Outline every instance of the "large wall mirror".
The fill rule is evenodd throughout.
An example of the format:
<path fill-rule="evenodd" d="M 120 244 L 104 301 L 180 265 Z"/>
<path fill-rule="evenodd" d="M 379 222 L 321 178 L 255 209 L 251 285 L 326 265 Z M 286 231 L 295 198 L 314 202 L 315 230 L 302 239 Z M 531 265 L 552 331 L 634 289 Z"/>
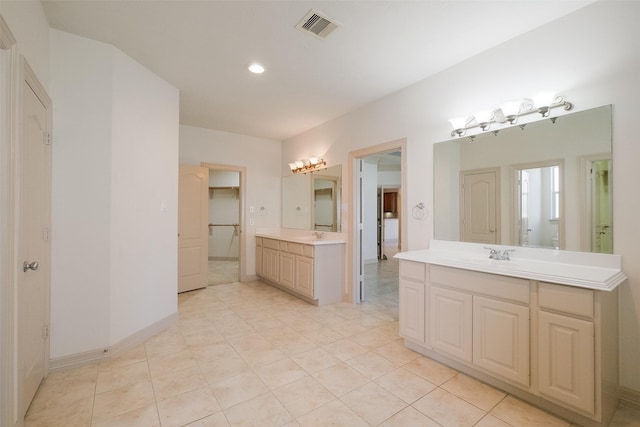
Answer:
<path fill-rule="evenodd" d="M 495 132 L 488 131 L 473 138 L 464 137 L 434 144 L 434 239 L 609 253 L 613 250 L 612 236 L 611 133 L 611 106 L 604 106 L 571 114 L 512 127 Z"/>
<path fill-rule="evenodd" d="M 326 169 L 306 173 L 287 176 L 282 178 L 282 227 L 309 230 L 340 232 L 341 220 L 340 216 L 342 168 L 340 164 Z"/>

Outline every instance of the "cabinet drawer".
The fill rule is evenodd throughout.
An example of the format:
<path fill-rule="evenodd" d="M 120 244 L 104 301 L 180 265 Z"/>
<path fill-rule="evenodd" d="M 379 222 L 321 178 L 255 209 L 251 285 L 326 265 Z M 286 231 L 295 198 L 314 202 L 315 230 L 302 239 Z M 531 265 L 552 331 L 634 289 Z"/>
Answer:
<path fill-rule="evenodd" d="M 263 246 L 263 238 L 259 237 L 256 237 L 256 246 L 260 247 Z"/>
<path fill-rule="evenodd" d="M 530 292 L 529 281 L 524 279 L 478 272 L 461 269 L 431 265 L 429 272 L 429 277 L 432 284 L 436 284 L 471 292 L 475 294 L 480 294 L 513 301 L 528 304 L 530 300 Z"/>
<path fill-rule="evenodd" d="M 273 249 L 279 250 L 279 242 L 276 240 L 264 238 L 263 241 L 263 247 Z"/>
<path fill-rule="evenodd" d="M 313 258 L 314 256 L 314 247 L 311 245 L 303 245 L 303 255 L 307 257 Z"/>
<path fill-rule="evenodd" d="M 406 278 L 417 281 L 424 282 L 425 278 L 425 274 L 426 266 L 424 263 L 402 260 L 400 260 L 399 267 L 399 272 L 400 276 Z"/>
<path fill-rule="evenodd" d="M 303 255 L 303 245 L 298 243 L 287 242 L 287 251 L 290 253 L 298 255 Z"/>
<path fill-rule="evenodd" d="M 594 294 L 592 290 L 579 288 L 568 286 L 540 282 L 538 286 L 538 303 L 540 307 L 569 314 L 590 318 L 593 318 L 594 312 Z"/>

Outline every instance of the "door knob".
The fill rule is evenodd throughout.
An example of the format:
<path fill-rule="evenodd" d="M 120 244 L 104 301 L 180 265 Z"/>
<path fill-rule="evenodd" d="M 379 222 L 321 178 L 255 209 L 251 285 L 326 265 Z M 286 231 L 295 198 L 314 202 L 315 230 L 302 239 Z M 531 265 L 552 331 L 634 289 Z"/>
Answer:
<path fill-rule="evenodd" d="M 23 272 L 27 272 L 29 270 L 37 271 L 39 267 L 39 263 L 36 261 L 34 261 L 30 263 L 26 261 L 23 264 Z"/>

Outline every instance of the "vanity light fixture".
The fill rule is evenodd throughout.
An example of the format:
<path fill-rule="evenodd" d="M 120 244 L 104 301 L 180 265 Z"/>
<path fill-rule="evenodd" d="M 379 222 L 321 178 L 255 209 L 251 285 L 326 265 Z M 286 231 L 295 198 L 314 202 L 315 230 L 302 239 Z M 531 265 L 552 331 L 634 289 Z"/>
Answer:
<path fill-rule="evenodd" d="M 288 164 L 290 168 L 293 173 L 304 173 L 320 169 L 326 167 L 326 163 L 323 159 L 313 156 L 308 159 L 297 160 Z"/>
<path fill-rule="evenodd" d="M 542 117 L 549 117 L 551 108 L 562 107 L 567 111 L 572 109 L 573 105 L 562 97 L 554 92 L 543 92 L 530 99 L 526 98 L 505 102 L 499 107 L 493 110 L 485 110 L 477 112 L 474 116 L 462 116 L 449 120 L 453 128 L 451 132 L 452 137 L 456 136 L 461 137 L 466 134 L 467 130 L 478 127 L 483 131 L 488 131 L 493 123 L 515 125 L 519 117 L 525 115 L 536 112 L 540 113 Z M 493 134 L 498 134 L 495 129 Z"/>

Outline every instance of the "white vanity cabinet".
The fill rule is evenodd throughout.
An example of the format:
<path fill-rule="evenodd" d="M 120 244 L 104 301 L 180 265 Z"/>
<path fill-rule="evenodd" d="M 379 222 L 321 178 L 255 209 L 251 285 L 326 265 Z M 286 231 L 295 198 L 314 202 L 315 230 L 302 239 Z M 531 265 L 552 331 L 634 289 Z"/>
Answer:
<path fill-rule="evenodd" d="M 340 242 L 335 243 L 307 244 L 288 240 L 263 237 L 256 237 L 256 274 L 265 281 L 312 303 L 322 305 L 341 301 L 342 296 L 344 243 Z"/>
<path fill-rule="evenodd" d="M 617 407 L 618 379 L 618 306 L 616 286 L 627 278 L 619 269 L 619 257 L 609 264 L 609 259 L 598 254 L 566 254 L 568 261 L 586 257 L 584 266 L 537 260 L 496 261 L 457 252 L 446 253 L 433 250 L 397 254 L 400 264 L 400 333 L 408 347 L 541 407 L 579 425 L 588 426 L 607 426 Z M 560 276 L 565 269 L 572 275 Z"/>

